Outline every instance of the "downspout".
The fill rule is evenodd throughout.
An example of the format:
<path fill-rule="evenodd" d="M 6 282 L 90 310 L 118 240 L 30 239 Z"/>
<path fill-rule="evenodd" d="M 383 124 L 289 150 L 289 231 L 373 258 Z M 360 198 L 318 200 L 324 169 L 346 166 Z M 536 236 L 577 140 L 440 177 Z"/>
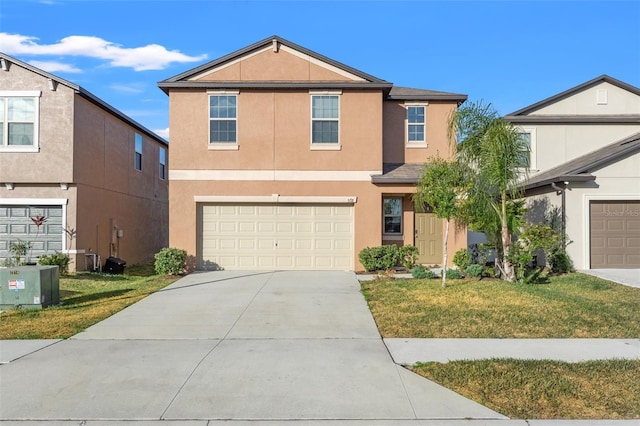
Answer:
<path fill-rule="evenodd" d="M 561 238 L 563 251 L 566 249 L 566 194 L 565 196 L 566 185 L 568 185 L 568 182 L 564 182 L 565 187 L 558 187 L 555 183 L 551 183 L 551 187 L 555 190 L 557 195 L 561 195 L 561 216 L 562 234 Z"/>

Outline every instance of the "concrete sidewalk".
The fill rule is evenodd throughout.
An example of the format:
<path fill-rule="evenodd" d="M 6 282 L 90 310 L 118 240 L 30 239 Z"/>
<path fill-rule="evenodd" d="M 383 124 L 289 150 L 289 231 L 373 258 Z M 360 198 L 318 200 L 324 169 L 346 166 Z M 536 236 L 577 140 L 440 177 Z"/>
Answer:
<path fill-rule="evenodd" d="M 412 365 L 418 362 L 428 362 L 432 361 L 444 363 L 456 360 L 474 360 L 496 358 L 505 358 L 564 361 L 569 362 L 580 362 L 592 360 L 617 359 L 640 359 L 640 339 L 422 339 L 389 338 L 383 339 L 395 362 L 401 365 Z"/>
<path fill-rule="evenodd" d="M 396 365 L 383 344 L 354 274 L 342 272 L 262 272 L 252 273 L 223 271 L 190 275 L 70 339 L 53 343 L 43 342 L 40 350 L 16 358 L 0 367 L 0 418 L 5 425 L 9 421 L 63 421 L 75 424 L 85 421 L 95 424 L 105 421 L 162 421 L 163 425 L 194 421 L 259 421 L 268 424 L 296 421 L 357 421 L 399 424 L 405 421 L 465 419 L 506 420 L 503 416 Z"/>

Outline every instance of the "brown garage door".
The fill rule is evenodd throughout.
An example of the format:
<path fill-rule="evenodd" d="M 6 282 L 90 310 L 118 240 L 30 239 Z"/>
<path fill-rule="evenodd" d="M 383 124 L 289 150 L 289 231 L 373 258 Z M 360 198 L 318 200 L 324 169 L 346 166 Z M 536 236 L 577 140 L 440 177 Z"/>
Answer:
<path fill-rule="evenodd" d="M 640 268 L 640 201 L 592 201 L 590 205 L 590 245 L 591 249 L 590 258 L 591 268 Z"/>

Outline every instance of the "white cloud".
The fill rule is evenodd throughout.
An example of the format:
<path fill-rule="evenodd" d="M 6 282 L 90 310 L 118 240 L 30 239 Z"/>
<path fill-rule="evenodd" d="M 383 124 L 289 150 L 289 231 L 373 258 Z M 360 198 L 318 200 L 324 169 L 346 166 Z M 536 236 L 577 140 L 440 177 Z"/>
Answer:
<path fill-rule="evenodd" d="M 81 73 L 82 70 L 71 65 L 53 61 L 43 61 L 33 60 L 28 62 L 29 64 L 48 72 L 53 73 L 59 72 L 74 73 Z"/>
<path fill-rule="evenodd" d="M 206 54 L 195 56 L 188 56 L 176 50 L 169 51 L 163 46 L 156 44 L 151 44 L 141 47 L 129 48 L 92 36 L 79 36 L 75 35 L 66 37 L 54 44 L 38 44 L 39 38 L 17 34 L 10 34 L 2 32 L 0 36 L 0 50 L 8 54 L 47 55 L 58 55 L 81 56 L 107 60 L 111 66 L 132 68 L 136 71 L 155 70 L 161 70 L 173 63 L 180 63 L 201 61 L 207 58 Z"/>
<path fill-rule="evenodd" d="M 108 87 L 115 91 L 126 93 L 138 94 L 144 92 L 144 88 L 140 87 L 137 86 L 139 85 L 129 84 L 130 85 L 122 84 L 112 84 Z"/>
<path fill-rule="evenodd" d="M 167 140 L 169 140 L 169 128 L 164 128 L 166 129 L 161 129 L 153 130 L 153 132 L 157 134 L 159 136 Z"/>

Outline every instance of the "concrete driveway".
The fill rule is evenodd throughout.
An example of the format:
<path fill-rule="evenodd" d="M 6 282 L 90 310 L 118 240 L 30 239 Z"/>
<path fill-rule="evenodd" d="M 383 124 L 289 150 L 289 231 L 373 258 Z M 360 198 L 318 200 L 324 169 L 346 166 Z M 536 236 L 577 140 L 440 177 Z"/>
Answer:
<path fill-rule="evenodd" d="M 389 420 L 394 424 L 402 420 L 429 419 L 505 419 L 501 415 L 395 365 L 380 337 L 354 274 L 347 272 L 221 272 L 192 274 L 68 340 L 61 341 L 0 366 L 0 419 L 5 420 L 279 420 L 283 421 L 300 419 Z"/>

